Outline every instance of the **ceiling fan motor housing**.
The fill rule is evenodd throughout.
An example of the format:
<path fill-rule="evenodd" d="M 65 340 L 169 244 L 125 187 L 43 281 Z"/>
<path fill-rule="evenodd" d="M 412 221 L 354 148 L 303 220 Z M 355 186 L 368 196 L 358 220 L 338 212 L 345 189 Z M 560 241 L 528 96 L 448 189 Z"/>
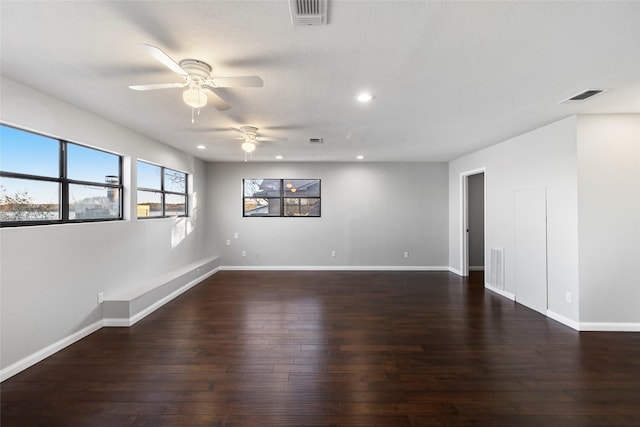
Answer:
<path fill-rule="evenodd" d="M 198 81 L 202 83 L 209 79 L 212 71 L 212 67 L 208 64 L 202 61 L 197 60 L 193 59 L 186 59 L 179 62 L 180 67 L 186 71 L 191 79 Z"/>

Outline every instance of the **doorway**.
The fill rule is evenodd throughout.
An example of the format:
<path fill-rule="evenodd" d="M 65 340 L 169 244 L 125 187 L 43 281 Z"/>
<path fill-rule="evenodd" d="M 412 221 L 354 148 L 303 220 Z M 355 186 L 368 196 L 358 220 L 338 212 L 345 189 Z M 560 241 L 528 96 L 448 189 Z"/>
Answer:
<path fill-rule="evenodd" d="M 478 276 L 481 283 L 484 285 L 485 255 L 485 205 L 486 195 L 485 168 L 469 171 L 461 174 L 461 205 L 462 209 L 461 216 L 461 274 L 464 276 Z"/>

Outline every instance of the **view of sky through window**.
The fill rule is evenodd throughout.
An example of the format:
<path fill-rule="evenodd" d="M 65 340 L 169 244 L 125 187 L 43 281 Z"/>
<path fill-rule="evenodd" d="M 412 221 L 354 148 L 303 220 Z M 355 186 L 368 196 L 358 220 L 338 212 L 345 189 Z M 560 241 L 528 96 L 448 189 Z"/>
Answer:
<path fill-rule="evenodd" d="M 6 126 L 0 126 L 0 171 L 56 178 L 60 177 L 59 140 L 43 136 Z M 118 156 L 75 144 L 69 143 L 68 148 L 68 178 L 76 180 L 98 182 L 107 182 L 109 176 L 119 176 L 119 169 Z M 33 203 L 58 203 L 58 195 L 57 184 L 53 184 L 56 191 L 52 191 L 52 185 L 23 179 L 0 178 L 0 184 L 3 192 L 7 194 L 26 193 L 31 199 Z"/>

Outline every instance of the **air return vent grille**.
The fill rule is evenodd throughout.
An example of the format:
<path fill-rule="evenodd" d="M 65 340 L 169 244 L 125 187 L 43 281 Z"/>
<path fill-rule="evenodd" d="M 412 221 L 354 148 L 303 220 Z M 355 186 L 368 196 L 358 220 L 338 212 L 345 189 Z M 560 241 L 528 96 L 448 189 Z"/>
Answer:
<path fill-rule="evenodd" d="M 488 281 L 490 285 L 498 289 L 504 290 L 504 250 L 501 248 L 491 248 L 490 255 L 490 265 Z"/>
<path fill-rule="evenodd" d="M 323 25 L 327 23 L 327 0 L 289 0 L 290 10 L 292 22 L 293 26 L 318 25 Z"/>
<path fill-rule="evenodd" d="M 310 143 L 315 144 L 322 144 L 323 142 L 323 138 L 310 138 L 309 141 Z"/>
<path fill-rule="evenodd" d="M 599 94 L 605 91 L 604 89 L 593 89 L 589 90 L 586 90 L 579 93 L 571 97 L 560 102 L 561 103 L 573 101 L 583 101 L 594 96 Z"/>

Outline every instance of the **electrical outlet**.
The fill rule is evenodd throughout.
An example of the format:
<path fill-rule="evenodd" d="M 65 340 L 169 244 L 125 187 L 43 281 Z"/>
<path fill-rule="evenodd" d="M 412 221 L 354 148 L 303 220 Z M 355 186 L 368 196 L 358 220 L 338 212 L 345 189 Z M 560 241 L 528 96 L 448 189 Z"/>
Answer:
<path fill-rule="evenodd" d="M 231 240 L 229 239 L 226 240 L 226 245 L 229 246 L 231 245 Z"/>
<path fill-rule="evenodd" d="M 331 253 L 331 257 L 336 257 L 337 254 L 335 250 L 332 250 Z"/>
<path fill-rule="evenodd" d="M 410 252 L 406 251 L 404 253 L 404 258 L 409 258 L 409 253 Z"/>
<path fill-rule="evenodd" d="M 239 237 L 239 235 L 236 231 L 233 236 L 235 238 L 233 239 L 238 239 Z"/>
<path fill-rule="evenodd" d="M 99 292 L 97 295 L 97 298 L 98 304 L 102 304 L 104 301 L 104 294 L 103 292 Z"/>
<path fill-rule="evenodd" d="M 242 258 L 243 257 L 246 257 L 246 252 L 244 249 L 241 253 Z"/>
<path fill-rule="evenodd" d="M 566 292 L 565 298 L 566 296 L 566 302 L 571 303 L 572 301 L 572 297 L 571 292 Z"/>

